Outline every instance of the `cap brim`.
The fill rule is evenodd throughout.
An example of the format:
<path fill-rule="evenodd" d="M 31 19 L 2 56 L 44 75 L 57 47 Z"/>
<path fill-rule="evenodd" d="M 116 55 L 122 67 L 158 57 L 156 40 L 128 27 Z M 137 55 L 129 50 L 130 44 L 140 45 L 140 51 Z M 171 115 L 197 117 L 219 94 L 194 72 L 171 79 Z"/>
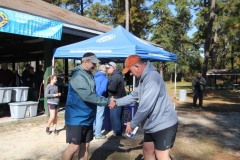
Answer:
<path fill-rule="evenodd" d="M 101 61 L 99 59 L 95 58 L 90 60 L 94 63 L 99 63 Z"/>
<path fill-rule="evenodd" d="M 122 73 L 125 74 L 129 71 L 130 67 L 127 67 L 123 69 Z"/>
<path fill-rule="evenodd" d="M 106 66 L 105 64 L 106 68 L 108 68 L 113 67 L 107 64 Z"/>

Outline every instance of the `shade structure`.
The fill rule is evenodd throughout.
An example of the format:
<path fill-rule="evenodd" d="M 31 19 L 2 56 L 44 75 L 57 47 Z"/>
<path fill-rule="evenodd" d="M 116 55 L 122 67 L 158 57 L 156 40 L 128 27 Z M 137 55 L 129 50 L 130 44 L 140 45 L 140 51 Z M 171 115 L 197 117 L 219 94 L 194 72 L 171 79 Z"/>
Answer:
<path fill-rule="evenodd" d="M 101 59 L 116 58 L 125 58 L 133 54 L 137 54 L 141 57 L 145 59 L 164 61 L 177 61 L 177 57 L 176 55 L 161 48 L 153 45 L 135 36 L 129 32 L 121 26 L 118 26 L 110 31 L 95 37 L 91 38 L 87 40 L 75 43 L 57 48 L 54 52 L 54 58 L 78 58 L 82 57 L 84 53 L 89 52 L 93 52 L 97 57 Z"/>

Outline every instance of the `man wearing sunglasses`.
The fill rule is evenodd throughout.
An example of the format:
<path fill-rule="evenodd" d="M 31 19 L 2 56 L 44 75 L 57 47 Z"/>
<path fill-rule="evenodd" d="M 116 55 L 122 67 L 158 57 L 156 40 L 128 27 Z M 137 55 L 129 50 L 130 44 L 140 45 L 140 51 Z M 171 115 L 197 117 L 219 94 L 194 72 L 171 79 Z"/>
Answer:
<path fill-rule="evenodd" d="M 67 99 L 65 109 L 66 138 L 66 142 L 70 144 L 65 151 L 62 158 L 64 160 L 68 160 L 72 159 L 75 153 L 78 152 L 78 159 L 88 159 L 88 152 L 90 141 L 94 140 L 93 139 L 93 123 L 95 119 L 96 115 L 97 106 L 107 106 L 110 102 L 109 98 L 102 97 L 96 94 L 96 90 L 94 78 L 92 72 L 100 61 L 97 58 L 95 54 L 89 52 L 84 54 L 82 58 L 82 62 L 80 66 L 75 67 L 72 73 L 70 83 L 69 83 Z"/>

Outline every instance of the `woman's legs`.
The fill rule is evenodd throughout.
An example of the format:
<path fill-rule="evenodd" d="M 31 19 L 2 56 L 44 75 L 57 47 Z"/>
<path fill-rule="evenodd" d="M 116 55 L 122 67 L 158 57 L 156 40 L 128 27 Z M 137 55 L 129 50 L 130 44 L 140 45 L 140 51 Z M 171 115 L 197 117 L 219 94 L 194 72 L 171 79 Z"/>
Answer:
<path fill-rule="evenodd" d="M 54 109 L 54 113 L 53 111 L 54 117 L 53 122 L 54 130 L 56 130 L 57 126 L 57 116 L 58 110 L 56 109 Z"/>
<path fill-rule="evenodd" d="M 50 112 L 50 116 L 47 123 L 47 127 L 51 127 L 49 126 L 53 123 L 55 116 L 55 114 L 54 109 L 50 109 L 49 112 Z"/>
<path fill-rule="evenodd" d="M 56 128 L 57 120 L 57 116 L 58 110 L 56 109 L 49 109 L 50 115 L 50 116 L 47 123 L 46 130 L 46 131 L 49 135 L 50 133 L 49 129 L 52 123 L 53 123 L 54 129 L 55 132 Z M 58 132 L 54 133 L 57 134 L 57 133 Z"/>

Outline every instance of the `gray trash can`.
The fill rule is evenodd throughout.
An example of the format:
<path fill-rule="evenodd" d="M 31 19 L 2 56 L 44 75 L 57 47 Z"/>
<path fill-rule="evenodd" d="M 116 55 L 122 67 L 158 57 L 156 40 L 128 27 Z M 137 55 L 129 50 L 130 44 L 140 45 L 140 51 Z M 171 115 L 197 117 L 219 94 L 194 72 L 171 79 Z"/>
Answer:
<path fill-rule="evenodd" d="M 186 99 L 187 91 L 185 90 L 179 90 L 179 101 L 185 101 Z"/>

